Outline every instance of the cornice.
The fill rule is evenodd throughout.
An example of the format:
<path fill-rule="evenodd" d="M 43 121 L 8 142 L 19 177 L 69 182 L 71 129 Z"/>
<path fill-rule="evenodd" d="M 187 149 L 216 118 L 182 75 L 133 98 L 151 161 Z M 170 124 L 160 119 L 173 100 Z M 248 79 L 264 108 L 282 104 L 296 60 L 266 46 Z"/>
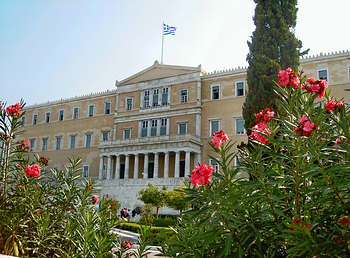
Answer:
<path fill-rule="evenodd" d="M 49 101 L 45 103 L 35 104 L 26 106 L 24 109 L 24 110 L 28 110 L 37 108 L 41 108 L 55 105 L 59 105 L 69 103 L 71 102 L 84 100 L 97 98 L 104 97 L 117 94 L 116 93 L 116 90 L 108 90 L 99 92 L 95 93 L 92 93 L 84 95 L 72 97 L 70 98 L 62 99 L 54 101 Z"/>

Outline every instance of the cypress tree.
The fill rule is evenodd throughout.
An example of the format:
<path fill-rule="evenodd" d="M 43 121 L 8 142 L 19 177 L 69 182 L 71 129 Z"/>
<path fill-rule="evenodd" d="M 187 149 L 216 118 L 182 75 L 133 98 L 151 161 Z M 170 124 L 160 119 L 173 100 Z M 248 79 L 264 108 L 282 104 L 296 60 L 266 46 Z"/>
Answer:
<path fill-rule="evenodd" d="M 247 60 L 249 65 L 247 72 L 247 81 L 249 89 L 243 108 L 243 115 L 245 122 L 245 127 L 249 135 L 251 127 L 255 125 L 255 114 L 266 107 L 277 110 L 276 103 L 277 96 L 272 91 L 273 81 L 277 81 L 277 77 L 279 70 L 291 67 L 293 70 L 299 66 L 299 57 L 307 52 L 300 53 L 302 45 L 301 41 L 296 38 L 294 34 L 294 29 L 296 25 L 297 4 L 297 0 L 254 0 L 256 4 L 255 15 L 253 19 L 256 27 L 250 42 L 248 41 L 249 52 L 247 56 Z"/>

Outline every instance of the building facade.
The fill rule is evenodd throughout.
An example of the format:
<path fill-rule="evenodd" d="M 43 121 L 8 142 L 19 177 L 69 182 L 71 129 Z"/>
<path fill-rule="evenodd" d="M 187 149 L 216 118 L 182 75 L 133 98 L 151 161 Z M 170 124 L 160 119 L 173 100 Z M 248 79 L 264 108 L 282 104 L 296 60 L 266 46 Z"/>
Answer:
<path fill-rule="evenodd" d="M 89 95 L 35 105 L 25 107 L 21 139 L 29 139 L 32 151 L 48 158 L 50 167 L 60 169 L 68 163 L 67 158 L 73 156 L 82 158 L 82 177 L 92 177 L 100 183 L 101 194 L 108 193 L 121 202 L 124 207 L 132 208 L 141 204 L 137 199 L 137 193 L 149 183 L 160 186 L 165 185 L 170 188 L 183 184 L 183 179 L 189 176 L 191 171 L 196 164 L 203 162 L 218 167 L 208 156 L 211 152 L 208 143 L 213 132 L 223 129 L 236 144 L 247 140 L 242 113 L 242 108 L 248 88 L 246 77 L 246 68 L 238 68 L 230 70 L 205 73 L 200 66 L 196 67 L 177 66 L 160 64 L 156 61 L 153 65 L 117 83 L 115 89 Z M 322 78 L 328 81 L 332 94 L 346 103 L 350 103 L 350 51 L 343 51 L 301 59 L 301 68 L 308 77 Z"/>

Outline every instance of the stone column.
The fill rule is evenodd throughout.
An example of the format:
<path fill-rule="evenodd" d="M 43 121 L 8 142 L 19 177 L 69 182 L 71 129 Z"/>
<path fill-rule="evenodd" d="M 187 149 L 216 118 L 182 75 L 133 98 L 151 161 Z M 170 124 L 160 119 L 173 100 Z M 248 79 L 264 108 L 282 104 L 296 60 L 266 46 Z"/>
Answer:
<path fill-rule="evenodd" d="M 190 156 L 191 152 L 190 151 L 186 151 L 185 158 L 185 177 L 189 176 L 190 174 Z"/>
<path fill-rule="evenodd" d="M 139 164 L 139 155 L 137 152 L 135 155 L 134 170 L 134 178 L 136 179 L 138 178 Z"/>
<path fill-rule="evenodd" d="M 113 129 L 113 136 L 112 140 L 115 141 L 117 140 L 117 124 L 114 124 Z"/>
<path fill-rule="evenodd" d="M 129 177 L 129 162 L 130 164 L 129 159 L 129 154 L 126 154 L 125 157 L 125 172 L 124 179 L 128 179 Z"/>
<path fill-rule="evenodd" d="M 201 162 L 201 158 L 200 153 L 195 153 L 195 158 L 194 156 L 195 160 L 194 158 L 194 164 L 195 166 L 200 164 Z"/>
<path fill-rule="evenodd" d="M 161 119 L 157 119 L 157 130 L 156 135 L 159 136 L 160 136 L 160 131 L 161 123 Z"/>
<path fill-rule="evenodd" d="M 111 179 L 111 155 L 110 155 L 108 156 L 107 157 L 107 168 L 106 179 L 109 180 Z"/>
<path fill-rule="evenodd" d="M 200 104 L 201 102 L 201 81 L 199 81 L 201 80 L 197 81 L 197 104 Z"/>
<path fill-rule="evenodd" d="M 176 151 L 175 160 L 175 174 L 174 176 L 175 178 L 179 178 L 180 175 L 179 170 L 180 152 L 178 151 Z"/>
<path fill-rule="evenodd" d="M 142 122 L 143 121 L 139 121 L 138 126 L 138 138 L 141 138 Z"/>
<path fill-rule="evenodd" d="M 164 163 L 164 178 L 168 178 L 169 176 L 169 152 L 165 152 Z"/>
<path fill-rule="evenodd" d="M 147 130 L 147 135 L 148 137 L 151 136 L 151 130 L 152 120 L 148 120 L 148 124 L 146 125 L 148 125 Z"/>
<path fill-rule="evenodd" d="M 166 135 L 169 135 L 169 132 L 170 125 L 169 121 L 170 123 L 169 118 L 167 118 L 167 124 L 166 131 Z"/>
<path fill-rule="evenodd" d="M 102 180 L 103 178 L 103 161 L 104 157 L 102 156 L 100 156 L 99 172 L 99 180 Z"/>
<path fill-rule="evenodd" d="M 158 174 L 159 162 L 159 153 L 157 152 L 155 153 L 154 154 L 154 178 L 158 178 Z"/>
<path fill-rule="evenodd" d="M 120 156 L 118 153 L 116 163 L 116 173 L 115 180 L 119 180 L 120 178 Z"/>
<path fill-rule="evenodd" d="M 116 116 L 118 114 L 119 100 L 119 94 L 117 94 L 116 97 L 115 112 Z"/>
<path fill-rule="evenodd" d="M 201 114 L 196 114 L 196 136 L 199 137 L 201 136 Z"/>
<path fill-rule="evenodd" d="M 148 155 L 150 154 L 146 153 L 144 155 L 144 165 L 143 178 L 148 178 Z"/>

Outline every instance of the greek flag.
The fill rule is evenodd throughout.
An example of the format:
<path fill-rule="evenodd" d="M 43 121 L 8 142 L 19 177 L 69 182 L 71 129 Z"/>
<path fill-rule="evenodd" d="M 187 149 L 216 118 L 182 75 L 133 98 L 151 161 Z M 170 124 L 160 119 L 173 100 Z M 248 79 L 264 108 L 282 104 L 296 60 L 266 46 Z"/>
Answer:
<path fill-rule="evenodd" d="M 176 27 L 172 27 L 168 25 L 163 23 L 163 35 L 175 35 Z"/>

